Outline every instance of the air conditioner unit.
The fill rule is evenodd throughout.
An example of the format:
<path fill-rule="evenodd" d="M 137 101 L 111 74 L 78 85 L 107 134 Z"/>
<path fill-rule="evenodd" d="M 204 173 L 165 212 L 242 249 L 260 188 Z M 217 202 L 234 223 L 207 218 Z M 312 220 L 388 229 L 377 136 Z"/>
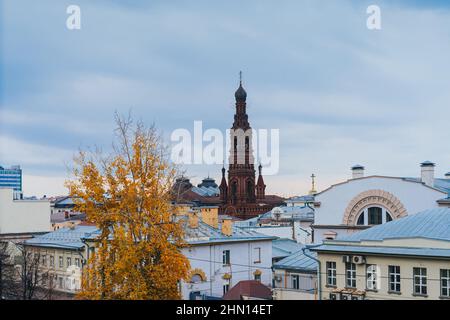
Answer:
<path fill-rule="evenodd" d="M 340 298 L 340 300 L 351 300 L 351 294 L 349 294 L 341 293 Z"/>
<path fill-rule="evenodd" d="M 335 293 L 330 293 L 329 296 L 329 300 L 337 300 L 337 294 Z"/>
<path fill-rule="evenodd" d="M 344 263 L 348 263 L 352 262 L 352 257 L 348 255 L 344 255 L 343 257 L 343 261 Z"/>
<path fill-rule="evenodd" d="M 275 275 L 274 277 L 275 281 L 279 282 L 282 281 L 282 276 L 280 275 Z"/>
<path fill-rule="evenodd" d="M 362 295 L 352 295 L 351 298 L 351 300 L 364 300 L 364 296 Z"/>
<path fill-rule="evenodd" d="M 366 262 L 366 260 L 364 256 L 353 256 L 352 258 L 352 262 L 356 264 L 365 264 Z"/>

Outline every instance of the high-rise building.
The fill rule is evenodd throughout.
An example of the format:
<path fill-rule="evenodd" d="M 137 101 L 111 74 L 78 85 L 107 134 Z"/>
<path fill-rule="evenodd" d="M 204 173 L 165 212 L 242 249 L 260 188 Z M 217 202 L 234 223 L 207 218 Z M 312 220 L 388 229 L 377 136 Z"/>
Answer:
<path fill-rule="evenodd" d="M 0 188 L 12 188 L 14 191 L 14 198 L 22 198 L 22 170 L 19 165 L 14 165 L 9 168 L 5 168 L 0 165 Z"/>

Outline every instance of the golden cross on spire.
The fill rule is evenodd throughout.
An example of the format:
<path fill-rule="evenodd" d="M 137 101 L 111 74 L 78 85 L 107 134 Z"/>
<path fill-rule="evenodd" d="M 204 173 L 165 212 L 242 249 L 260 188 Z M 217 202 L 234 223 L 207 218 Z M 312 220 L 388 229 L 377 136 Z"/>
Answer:
<path fill-rule="evenodd" d="M 315 189 L 315 177 L 316 177 L 314 173 L 311 175 L 312 183 L 312 187 L 309 193 L 312 195 L 313 194 L 317 193 L 317 191 Z"/>

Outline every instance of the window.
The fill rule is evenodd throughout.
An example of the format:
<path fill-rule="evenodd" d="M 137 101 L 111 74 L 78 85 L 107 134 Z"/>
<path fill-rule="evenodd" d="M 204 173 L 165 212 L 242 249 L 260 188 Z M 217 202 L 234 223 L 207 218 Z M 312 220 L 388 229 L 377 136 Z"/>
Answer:
<path fill-rule="evenodd" d="M 78 267 L 80 267 L 80 259 L 79 258 L 75 258 L 75 265 Z"/>
<path fill-rule="evenodd" d="M 69 257 L 67 257 L 67 266 L 68 268 L 71 264 L 71 258 Z"/>
<path fill-rule="evenodd" d="M 200 283 L 202 282 L 202 278 L 200 274 L 194 274 L 191 278 L 191 282 L 194 283 Z"/>
<path fill-rule="evenodd" d="M 46 266 L 46 255 L 42 255 L 42 265 L 45 266 Z"/>
<path fill-rule="evenodd" d="M 378 207 L 372 207 L 368 208 L 368 224 L 371 225 L 375 225 L 382 224 L 382 208 Z"/>
<path fill-rule="evenodd" d="M 357 225 L 363 225 L 365 224 L 364 219 L 364 211 L 363 211 L 358 218 L 357 223 Z"/>
<path fill-rule="evenodd" d="M 63 257 L 61 256 L 59 256 L 59 267 L 62 268 L 63 268 Z"/>
<path fill-rule="evenodd" d="M 400 282 L 401 279 L 400 274 L 400 266 L 389 266 L 388 269 L 389 274 L 388 275 L 389 287 L 389 291 L 393 292 L 397 292 L 397 293 L 401 291 L 401 287 Z"/>
<path fill-rule="evenodd" d="M 346 287 L 352 288 L 356 288 L 356 264 L 352 263 L 346 263 Z"/>
<path fill-rule="evenodd" d="M 441 269 L 440 272 L 441 293 L 441 297 L 450 297 L 450 269 Z"/>
<path fill-rule="evenodd" d="M 392 221 L 392 217 L 389 213 L 389 212 L 386 211 L 385 214 L 385 221 L 388 222 Z"/>
<path fill-rule="evenodd" d="M 224 250 L 223 253 L 223 265 L 230 265 L 230 250 Z"/>
<path fill-rule="evenodd" d="M 229 291 L 230 287 L 230 283 L 228 282 L 227 282 L 223 284 L 223 293 L 224 295 Z"/>
<path fill-rule="evenodd" d="M 366 271 L 367 289 L 370 290 L 376 290 L 378 289 L 377 284 L 377 265 L 367 265 Z"/>
<path fill-rule="evenodd" d="M 259 281 L 261 281 L 261 275 L 259 272 L 258 274 L 254 274 L 254 280 Z"/>
<path fill-rule="evenodd" d="M 254 263 L 261 263 L 261 248 L 257 247 L 259 248 L 254 248 Z"/>
<path fill-rule="evenodd" d="M 299 288 L 299 275 L 292 275 L 292 289 L 298 290 Z"/>
<path fill-rule="evenodd" d="M 62 288 L 60 289 L 64 288 L 63 285 L 63 278 L 61 277 L 58 278 L 59 284 L 59 288 Z"/>
<path fill-rule="evenodd" d="M 413 272 L 414 290 L 414 294 L 419 295 L 427 295 L 427 272 L 426 268 L 413 268 Z"/>
<path fill-rule="evenodd" d="M 327 283 L 328 286 L 336 286 L 336 262 L 331 262 L 327 261 L 326 264 Z"/>
<path fill-rule="evenodd" d="M 54 267 L 54 257 L 52 254 L 50 257 L 50 267 Z"/>

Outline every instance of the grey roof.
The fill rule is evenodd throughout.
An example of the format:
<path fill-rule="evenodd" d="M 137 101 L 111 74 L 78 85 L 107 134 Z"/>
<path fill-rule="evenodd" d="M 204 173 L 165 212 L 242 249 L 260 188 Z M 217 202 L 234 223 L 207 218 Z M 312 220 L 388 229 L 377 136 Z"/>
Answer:
<path fill-rule="evenodd" d="M 262 234 L 252 230 L 247 230 L 243 228 L 238 227 L 233 224 L 233 232 L 232 236 L 228 236 L 224 235 L 221 231 L 221 226 L 220 222 L 217 229 L 216 229 L 201 221 L 200 220 L 197 228 L 191 228 L 187 223 L 184 228 L 185 234 L 185 240 L 190 244 L 206 244 L 219 242 L 230 242 L 249 241 L 272 240 L 276 239 L 278 237 L 269 236 Z"/>
<path fill-rule="evenodd" d="M 296 241 L 289 239 L 277 239 L 272 241 L 272 258 L 283 258 L 288 256 L 291 254 L 300 250 L 304 247 L 302 244 L 296 242 Z"/>
<path fill-rule="evenodd" d="M 350 168 L 353 170 L 360 169 L 364 169 L 364 166 L 357 164 L 355 165 L 354 165 Z"/>
<path fill-rule="evenodd" d="M 302 272 L 316 272 L 318 267 L 317 262 L 304 254 L 302 250 L 300 250 L 281 260 L 273 265 L 273 269 L 283 269 L 296 270 Z M 308 249 L 304 249 L 306 253 L 316 258 L 318 253 L 313 252 Z"/>
<path fill-rule="evenodd" d="M 435 178 L 434 180 L 433 187 L 443 192 L 450 192 L 450 179 Z M 401 178 L 407 180 L 405 181 L 410 181 L 420 183 L 422 183 L 421 178 L 405 177 Z"/>
<path fill-rule="evenodd" d="M 355 233 L 351 235 L 337 238 L 336 241 L 353 241 L 357 242 L 364 241 L 381 241 L 385 239 L 414 238 L 423 238 L 450 241 L 450 208 L 434 208 L 380 225 L 372 227 L 363 231 Z"/>
<path fill-rule="evenodd" d="M 316 250 L 320 252 L 340 252 L 344 253 L 348 252 L 355 253 L 381 255 L 405 255 L 410 256 L 433 257 L 437 257 L 450 258 L 450 249 L 424 248 L 401 247 L 375 246 L 354 246 L 344 245 L 324 244 L 314 248 L 311 250 Z"/>
<path fill-rule="evenodd" d="M 25 241 L 25 244 L 36 246 L 69 249 L 80 249 L 83 247 L 83 243 L 81 239 L 86 237 L 97 230 L 99 230 L 94 226 L 75 226 L 73 229 L 69 228 L 63 228 Z"/>
<path fill-rule="evenodd" d="M 254 231 L 249 230 L 245 230 L 236 226 L 233 224 L 233 232 L 232 236 L 226 236 L 221 231 L 221 224 L 219 223 L 217 229 L 212 227 L 205 223 L 199 220 L 197 228 L 191 228 L 188 223 L 188 220 L 186 216 L 179 216 L 178 219 L 184 220 L 184 237 L 186 242 L 190 244 L 205 244 L 227 242 L 253 241 L 270 240 L 276 239 L 276 237 L 264 235 Z M 95 239 L 100 234 L 98 229 L 95 231 L 86 235 L 86 239 Z"/>

